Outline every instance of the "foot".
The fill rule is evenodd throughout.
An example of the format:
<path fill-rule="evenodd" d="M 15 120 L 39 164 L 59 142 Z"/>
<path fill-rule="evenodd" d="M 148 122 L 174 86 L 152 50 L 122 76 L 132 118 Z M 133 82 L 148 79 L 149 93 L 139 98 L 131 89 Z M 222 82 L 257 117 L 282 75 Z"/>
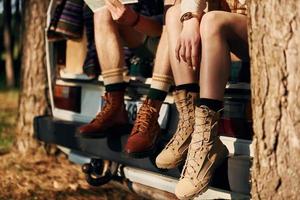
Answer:
<path fill-rule="evenodd" d="M 77 135 L 81 137 L 92 138 L 104 137 L 105 136 L 107 131 L 112 128 L 117 127 L 123 126 L 128 124 L 128 115 L 126 109 L 125 111 L 124 98 L 124 92 L 110 92 L 105 94 L 104 98 L 105 104 L 101 111 L 96 116 L 90 123 L 82 126 L 78 128 L 77 133 Z"/>
<path fill-rule="evenodd" d="M 192 135 L 191 143 L 188 150 L 188 154 L 185 165 L 182 172 L 181 177 L 176 187 L 175 192 L 176 196 L 180 199 L 190 199 L 203 193 L 207 190 L 212 177 L 215 170 L 222 162 L 226 157 L 228 155 L 228 151 L 226 147 L 220 140 L 217 134 L 218 125 L 218 121 L 220 117 L 220 112 L 215 112 L 211 110 L 205 106 L 196 107 L 195 114 L 196 119 L 195 122 L 195 129 Z"/>
<path fill-rule="evenodd" d="M 135 122 L 132 130 L 125 147 L 125 152 L 130 156 L 136 158 L 143 158 L 152 155 L 155 151 L 157 141 L 160 135 L 160 127 L 158 123 L 158 119 L 159 113 L 157 109 L 153 105 L 153 101 L 149 99 L 146 99 L 139 111 Z"/>
<path fill-rule="evenodd" d="M 186 157 L 188 149 L 191 139 L 191 135 L 194 130 L 195 115 L 194 108 L 194 100 L 198 94 L 194 93 L 189 93 L 184 90 L 174 92 L 174 98 L 177 109 L 179 113 L 179 119 L 176 132 L 175 133 L 169 142 L 162 151 L 156 158 L 156 164 L 158 168 L 167 169 L 174 168 L 183 163 Z"/>

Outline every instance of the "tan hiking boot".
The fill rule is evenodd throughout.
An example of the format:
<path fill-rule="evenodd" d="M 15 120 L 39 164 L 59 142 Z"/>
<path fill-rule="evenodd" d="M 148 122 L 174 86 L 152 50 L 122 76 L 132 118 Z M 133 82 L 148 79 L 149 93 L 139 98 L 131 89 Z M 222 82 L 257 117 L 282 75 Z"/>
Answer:
<path fill-rule="evenodd" d="M 174 92 L 174 98 L 177 109 L 179 113 L 179 119 L 176 132 L 175 133 L 169 142 L 162 151 L 156 158 L 156 164 L 158 168 L 167 169 L 174 168 L 184 161 L 187 153 L 188 147 L 190 143 L 191 139 L 191 135 L 194 130 L 195 115 L 194 108 L 194 100 L 198 93 L 188 93 L 184 90 L 181 90 Z"/>
<path fill-rule="evenodd" d="M 215 170 L 222 162 L 228 154 L 228 151 L 226 147 L 220 140 L 217 134 L 218 127 L 218 123 L 220 116 L 220 112 L 215 112 L 207 107 L 205 106 L 195 107 L 195 129 L 192 135 L 192 139 L 189 147 L 186 162 L 182 172 L 181 177 L 176 187 L 175 192 L 176 196 L 180 199 L 190 199 L 198 195 L 203 193 L 207 190 L 213 174 Z"/>
<path fill-rule="evenodd" d="M 119 127 L 128 124 L 128 116 L 127 112 L 125 108 L 124 99 L 124 92 L 120 91 L 117 91 L 113 92 L 107 92 L 104 97 L 105 103 L 104 107 L 102 109 L 90 123 L 82 126 L 78 128 L 77 132 L 77 136 L 94 138 L 101 137 L 105 136 L 105 131 L 106 131 L 111 128 L 115 127 Z"/>
<path fill-rule="evenodd" d="M 156 102 L 155 100 L 146 99 L 143 104 L 139 110 L 137 117 L 130 135 L 127 141 L 125 148 L 125 152 L 130 156 L 136 158 L 141 158 L 149 156 L 154 153 L 156 147 L 156 143 L 159 138 L 160 134 L 160 127 L 158 121 L 159 113 L 155 106 Z"/>

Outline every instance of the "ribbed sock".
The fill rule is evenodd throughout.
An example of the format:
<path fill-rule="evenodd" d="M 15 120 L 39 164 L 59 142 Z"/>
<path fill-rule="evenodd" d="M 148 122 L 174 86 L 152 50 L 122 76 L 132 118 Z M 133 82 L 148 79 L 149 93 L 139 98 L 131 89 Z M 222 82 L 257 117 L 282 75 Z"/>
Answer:
<path fill-rule="evenodd" d="M 115 68 L 117 69 L 113 69 L 107 70 L 102 72 L 102 76 L 103 78 L 106 91 L 106 92 L 121 91 L 125 90 L 125 89 L 127 85 L 124 80 L 123 73 L 124 70 L 121 68 Z"/>
<path fill-rule="evenodd" d="M 199 83 L 191 83 L 189 84 L 184 84 L 176 86 L 176 88 L 174 89 L 179 90 L 187 90 L 185 91 L 189 92 L 199 93 L 200 88 L 198 84 Z"/>
<path fill-rule="evenodd" d="M 197 102 L 197 106 L 201 106 L 202 105 L 206 106 L 212 110 L 216 112 L 223 108 L 223 102 L 218 100 L 205 98 L 200 98 Z"/>
<path fill-rule="evenodd" d="M 148 98 L 153 100 L 164 101 L 166 97 L 173 82 L 173 78 L 172 77 L 167 75 L 159 74 L 154 73 L 152 77 L 152 81 L 148 94 Z"/>

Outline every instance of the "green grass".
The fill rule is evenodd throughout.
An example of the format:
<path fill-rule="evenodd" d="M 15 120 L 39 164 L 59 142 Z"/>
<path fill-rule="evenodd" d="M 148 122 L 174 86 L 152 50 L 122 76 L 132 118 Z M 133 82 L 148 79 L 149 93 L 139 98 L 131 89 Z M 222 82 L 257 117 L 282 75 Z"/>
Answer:
<path fill-rule="evenodd" d="M 16 90 L 0 90 L 0 142 L 0 154 L 2 154 L 8 152 L 13 143 L 15 135 L 15 126 L 18 110 L 17 111 L 18 99 L 19 91 L 15 89 Z"/>

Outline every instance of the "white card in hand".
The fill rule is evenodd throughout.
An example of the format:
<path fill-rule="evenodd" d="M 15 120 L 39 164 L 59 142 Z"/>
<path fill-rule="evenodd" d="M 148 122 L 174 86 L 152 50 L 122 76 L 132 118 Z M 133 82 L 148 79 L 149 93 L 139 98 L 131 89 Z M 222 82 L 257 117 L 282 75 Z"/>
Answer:
<path fill-rule="evenodd" d="M 95 12 L 99 9 L 105 5 L 105 1 L 103 0 L 84 0 L 85 2 L 93 12 Z M 129 4 L 138 3 L 138 0 L 121 0 L 123 4 Z"/>

